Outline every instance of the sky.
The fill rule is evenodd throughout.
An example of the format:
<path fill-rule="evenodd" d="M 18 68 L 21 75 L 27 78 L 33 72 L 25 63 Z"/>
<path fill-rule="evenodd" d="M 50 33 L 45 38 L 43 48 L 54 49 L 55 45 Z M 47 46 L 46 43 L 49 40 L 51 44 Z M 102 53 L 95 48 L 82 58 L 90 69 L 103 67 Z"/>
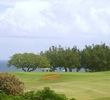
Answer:
<path fill-rule="evenodd" d="M 48 50 L 48 47 L 61 45 L 63 47 L 71 47 L 77 46 L 78 49 L 82 49 L 87 45 L 106 43 L 108 46 L 110 43 L 110 12 L 110 0 L 0 0 L 0 59 L 10 59 L 10 58 L 13 54 L 26 52 L 30 53 L 30 52 L 38 54 L 41 50 L 42 51 Z"/>

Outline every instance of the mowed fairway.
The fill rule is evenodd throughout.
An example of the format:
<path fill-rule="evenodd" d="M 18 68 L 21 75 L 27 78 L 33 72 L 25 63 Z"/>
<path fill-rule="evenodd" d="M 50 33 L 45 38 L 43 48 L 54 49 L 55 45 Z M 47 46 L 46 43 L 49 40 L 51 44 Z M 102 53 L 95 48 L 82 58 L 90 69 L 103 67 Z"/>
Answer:
<path fill-rule="evenodd" d="M 28 91 L 32 90 L 36 91 L 40 89 L 40 90 L 44 88 L 44 87 L 48 87 L 58 93 L 64 93 L 68 98 L 72 98 L 73 97 L 77 99 L 78 100 L 110 100 L 110 72 L 103 72 L 91 73 L 77 72 L 79 73 L 74 72 L 68 73 L 70 72 L 64 73 L 66 72 L 12 72 L 12 74 L 14 74 L 22 80 L 25 84 L 26 90 L 24 91 Z"/>

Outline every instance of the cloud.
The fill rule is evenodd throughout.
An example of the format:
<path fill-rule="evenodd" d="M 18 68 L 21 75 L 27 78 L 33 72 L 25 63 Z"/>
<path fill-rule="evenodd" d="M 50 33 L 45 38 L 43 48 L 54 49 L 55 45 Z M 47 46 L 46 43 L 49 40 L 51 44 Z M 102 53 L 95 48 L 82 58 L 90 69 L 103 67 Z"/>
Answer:
<path fill-rule="evenodd" d="M 109 43 L 110 31 L 110 0 L 0 0 L 0 38 L 1 42 L 0 43 L 1 47 L 3 47 L 1 51 L 2 51 L 0 55 L 2 55 L 4 51 L 5 52 L 6 56 L 16 52 L 30 51 L 34 51 L 35 53 L 36 49 L 34 48 L 38 48 L 38 51 L 47 48 L 52 45 L 58 45 L 60 44 L 64 46 L 71 46 L 76 45 L 79 47 L 84 47 L 85 44 L 100 43 L 101 41 L 107 43 Z"/>
<path fill-rule="evenodd" d="M 102 0 L 96 0 L 98 1 L 93 0 L 87 1 L 89 0 L 66 0 L 60 1 L 56 0 L 52 1 L 48 0 L 26 0 L 21 1 L 17 0 L 16 2 L 12 0 L 9 1 L 11 1 L 10 5 L 13 7 L 8 7 L 4 13 L 0 16 L 0 36 L 15 36 L 23 37 L 21 36 L 28 37 L 65 37 L 70 36 L 76 34 L 97 34 L 109 34 L 110 32 L 110 22 L 109 24 L 110 16 L 110 11 L 109 13 L 110 7 L 109 8 L 110 1 L 108 0 L 107 1 L 109 2 L 106 2 Z M 4 1 L 5 3 L 3 4 L 6 4 L 6 1 Z M 4 33 L 4 34 L 1 33 L 5 32 Z"/>

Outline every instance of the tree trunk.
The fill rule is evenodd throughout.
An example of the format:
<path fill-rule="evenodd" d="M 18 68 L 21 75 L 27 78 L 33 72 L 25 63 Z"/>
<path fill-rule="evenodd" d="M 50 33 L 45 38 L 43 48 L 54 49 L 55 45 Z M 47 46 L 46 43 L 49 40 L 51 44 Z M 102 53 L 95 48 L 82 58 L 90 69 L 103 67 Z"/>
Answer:
<path fill-rule="evenodd" d="M 30 72 L 36 70 L 36 68 L 28 68 L 28 70 L 26 71 Z"/>
<path fill-rule="evenodd" d="M 26 72 L 30 72 L 36 70 L 36 68 L 22 68 L 22 70 Z"/>
<path fill-rule="evenodd" d="M 70 66 L 69 71 L 70 72 L 72 72 L 72 68 Z"/>
<path fill-rule="evenodd" d="M 67 68 L 65 67 L 64 66 L 65 72 L 67 72 Z"/>
<path fill-rule="evenodd" d="M 77 70 L 76 68 L 76 72 L 79 72 L 78 68 Z"/>
<path fill-rule="evenodd" d="M 80 69 L 78 68 L 76 68 L 76 72 L 79 72 Z"/>
<path fill-rule="evenodd" d="M 21 69 L 25 72 L 27 72 L 27 70 L 23 68 Z"/>

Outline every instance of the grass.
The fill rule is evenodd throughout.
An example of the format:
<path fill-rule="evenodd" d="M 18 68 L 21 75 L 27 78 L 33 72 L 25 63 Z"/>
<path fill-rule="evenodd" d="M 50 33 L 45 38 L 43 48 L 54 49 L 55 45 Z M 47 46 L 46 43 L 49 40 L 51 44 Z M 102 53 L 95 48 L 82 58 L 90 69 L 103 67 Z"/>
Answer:
<path fill-rule="evenodd" d="M 72 98 L 73 97 L 77 99 L 78 100 L 110 100 L 110 72 L 104 72 L 90 73 L 78 72 L 80 73 L 72 72 L 73 73 L 67 72 L 68 73 L 62 72 L 30 72 L 12 72 L 12 74 L 14 74 L 22 80 L 25 84 L 26 90 L 24 91 L 28 91 L 32 90 L 36 91 L 45 87 L 49 87 L 56 92 L 60 93 L 64 93 L 68 98 Z M 50 78 L 50 75 L 53 75 L 56 74 L 60 75 L 60 77 L 58 77 L 50 79 L 44 79 L 42 78 L 49 76 Z"/>

